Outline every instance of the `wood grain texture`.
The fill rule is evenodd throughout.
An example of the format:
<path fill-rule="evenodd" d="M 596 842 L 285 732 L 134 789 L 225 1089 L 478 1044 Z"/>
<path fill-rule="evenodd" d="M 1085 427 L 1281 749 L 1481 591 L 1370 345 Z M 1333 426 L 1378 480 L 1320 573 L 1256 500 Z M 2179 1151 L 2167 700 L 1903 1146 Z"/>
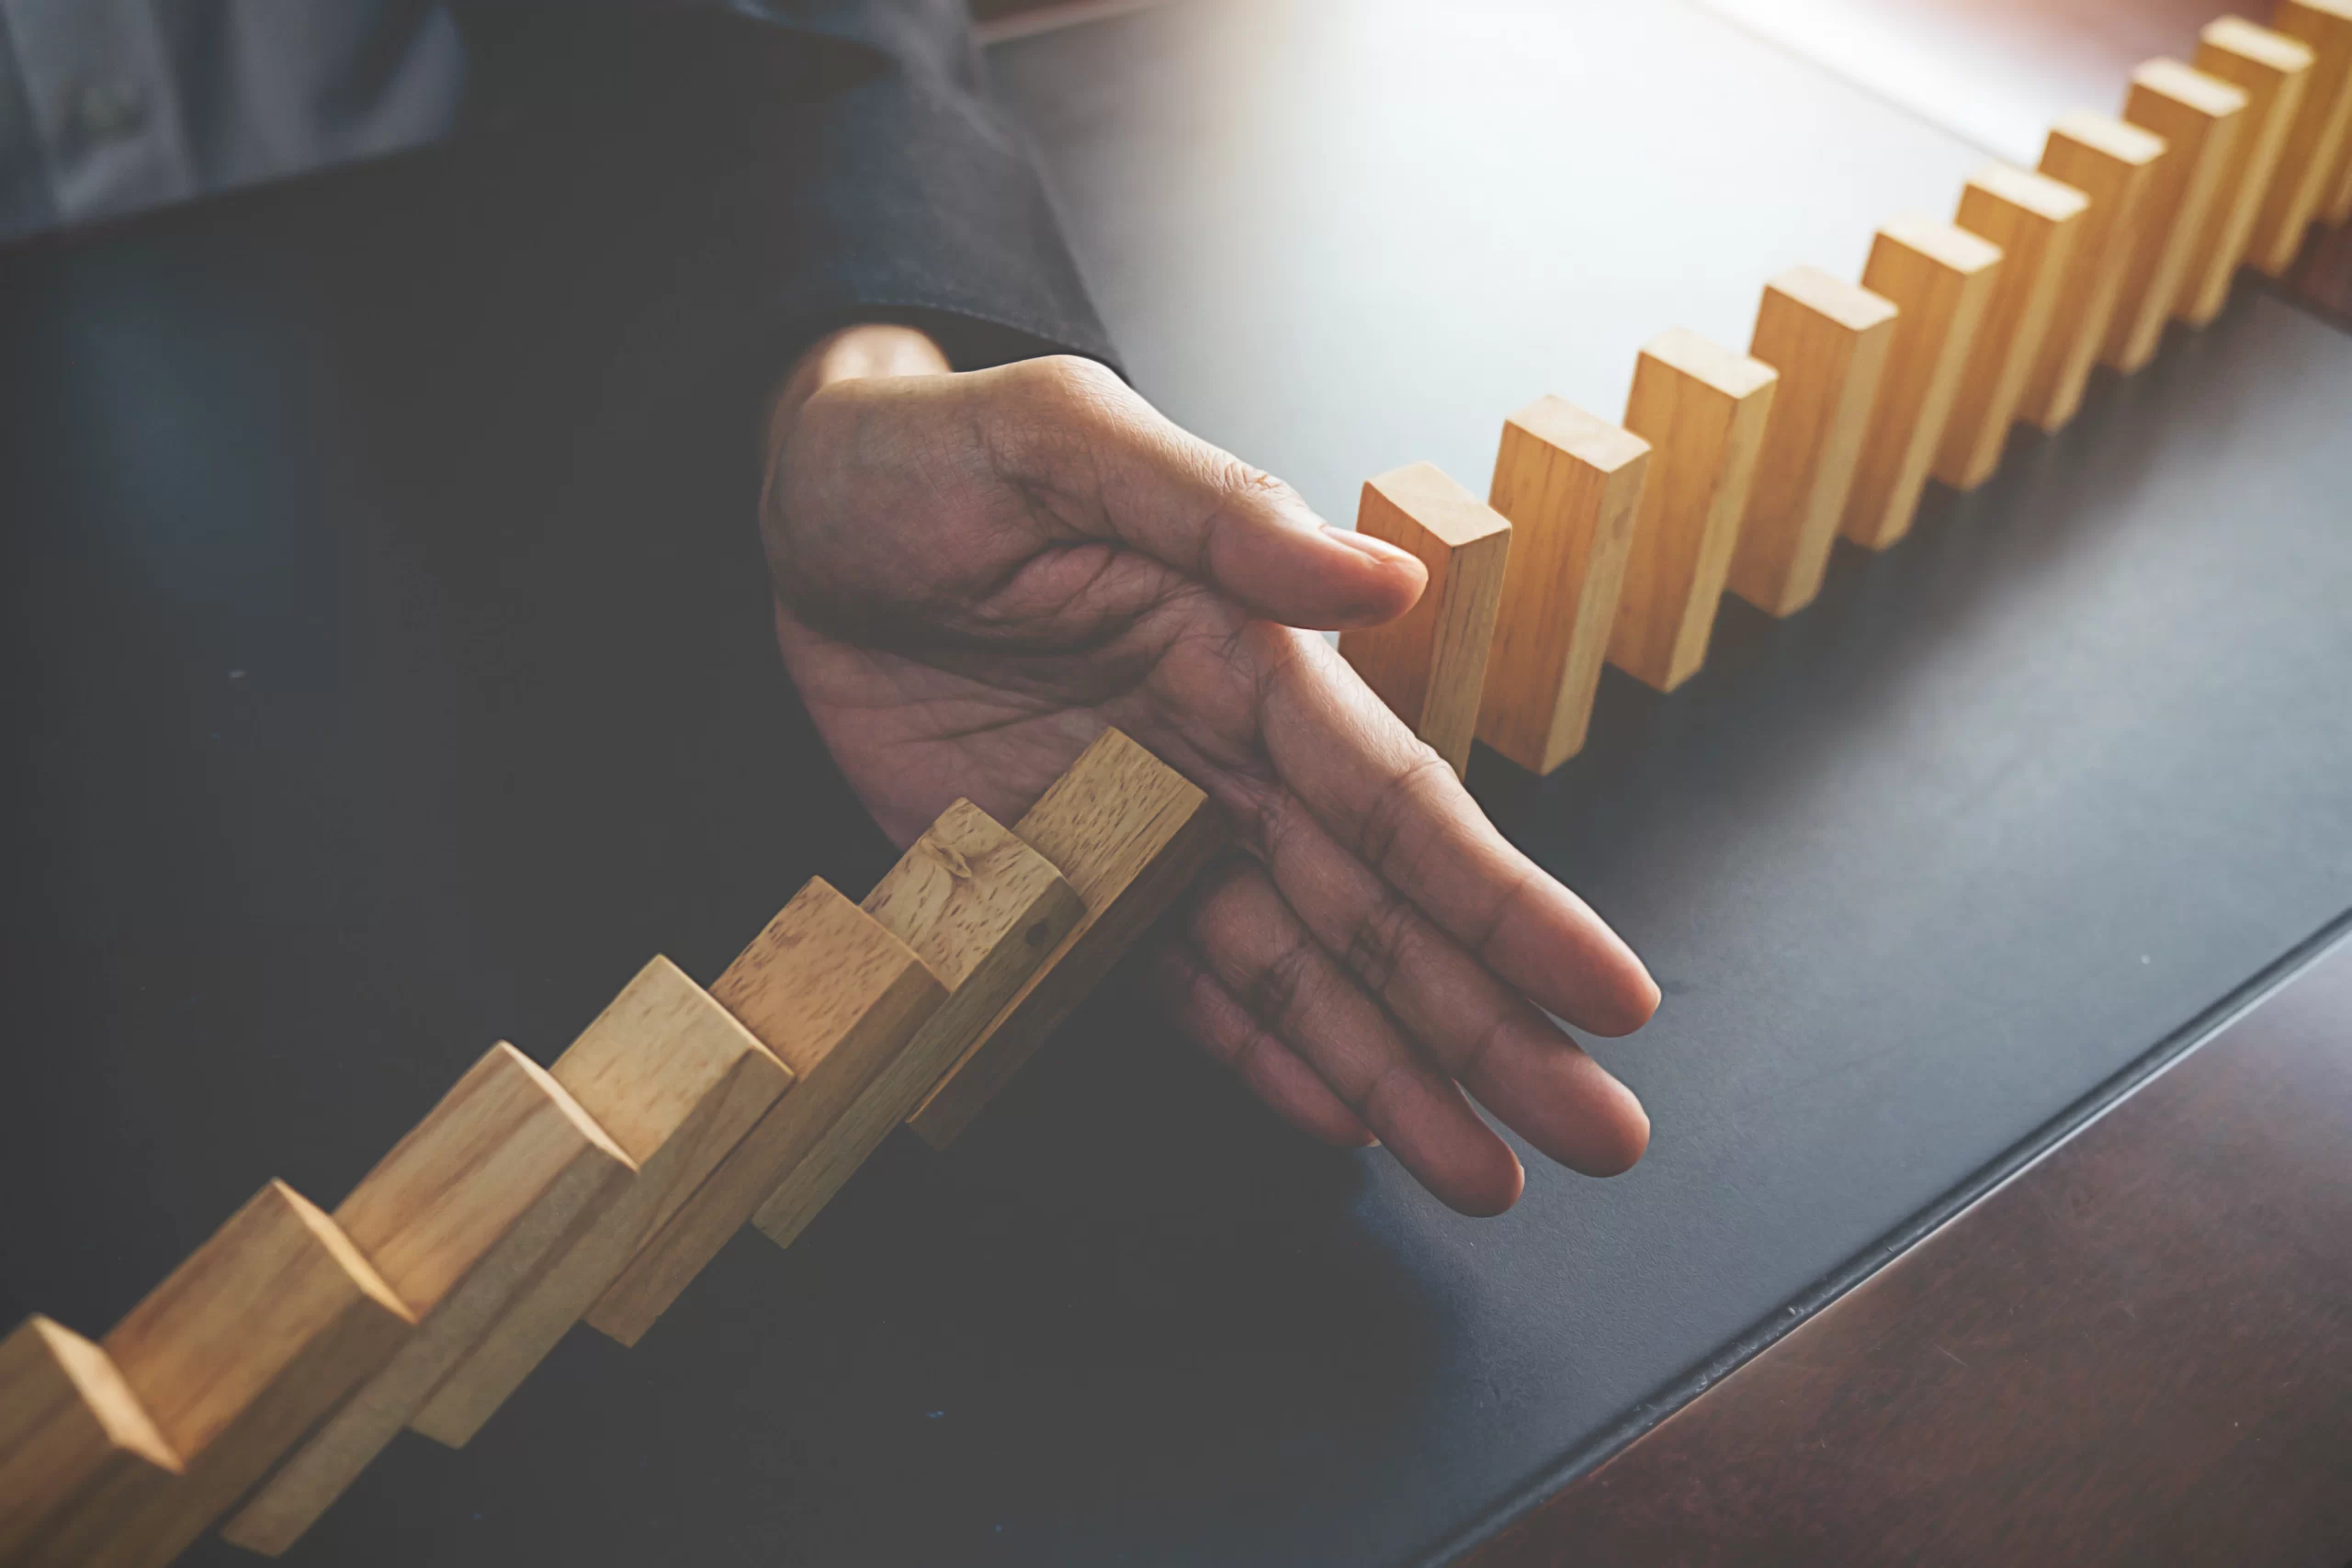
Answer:
<path fill-rule="evenodd" d="M 946 991 L 945 998 L 760 1205 L 753 1223 L 777 1245 L 788 1247 L 889 1132 L 904 1121 L 1022 986 L 1046 963 L 1085 912 L 1078 893 L 1044 856 L 968 801 L 957 800 L 922 835 L 862 903 L 866 915 L 912 950 Z"/>
<path fill-rule="evenodd" d="M 1861 278 L 1865 287 L 1895 302 L 1901 312 L 1841 529 L 1845 536 L 1873 550 L 1886 548 L 1908 533 L 1998 277 L 2003 255 L 1998 246 L 1945 222 L 1909 214 L 1879 230 Z"/>
<path fill-rule="evenodd" d="M 646 1240 L 667 1220 L 791 1085 L 792 1074 L 729 1012 L 667 959 L 656 956 L 551 1066 L 550 1076 L 638 1167 L 622 1190 L 507 1307 L 489 1332 L 457 1362 L 411 1423 L 415 1430 L 454 1447 L 465 1444 L 603 1293 Z"/>
<path fill-rule="evenodd" d="M 1556 397 L 1546 396 L 1506 419 L 1490 486 L 1489 506 L 1510 523 L 1511 540 L 1477 718 L 1476 738 L 1525 769 L 1548 774 L 1582 747 L 1622 587 L 1624 565 L 1651 450 L 1644 440 Z"/>
<path fill-rule="evenodd" d="M 2238 87 L 2247 97 L 2245 124 L 2220 183 L 2189 269 L 2177 313 L 2193 325 L 2209 324 L 2227 303 L 2233 281 L 2247 255 L 2257 220 L 2278 174 L 2281 157 L 2305 96 L 2314 55 L 2308 45 L 2238 17 L 2225 16 L 2202 28 L 2193 63 L 2197 70 Z"/>
<path fill-rule="evenodd" d="M 1702 667 L 1751 491 L 1779 377 L 1771 367 L 1680 328 L 1656 337 L 1639 352 L 1623 425 L 1655 448 L 1628 555 L 1624 587 L 1608 646 L 1608 660 L 1657 690 L 1671 691 Z"/>
<path fill-rule="evenodd" d="M 2083 192 L 2090 198 L 2076 243 L 2063 267 L 2054 318 L 2018 406 L 2018 416 L 2048 433 L 2064 427 L 2078 411 L 2086 386 L 2120 296 L 2127 262 L 2137 247 L 2156 167 L 2168 152 L 2165 139 L 2106 114 L 2079 110 L 2062 117 L 2049 132 L 2039 171 Z"/>
<path fill-rule="evenodd" d="M 2311 224 L 2329 203 L 2333 173 L 2352 141 L 2352 6 L 2340 0 L 2278 0 L 2271 15 L 2269 28 L 2305 45 L 2314 53 L 2301 103 L 2290 123 L 2275 175 L 2256 220 L 2247 263 L 2273 277 L 2283 276 L 2294 265 Z"/>
<path fill-rule="evenodd" d="M 624 1344 L 635 1344 L 801 1159 L 808 1155 L 944 999 L 945 990 L 911 949 L 821 879 L 813 879 L 778 913 L 709 988 L 712 996 L 794 1074 L 793 1088 L 775 1101 L 628 1262 L 586 1315 L 590 1325 Z"/>
<path fill-rule="evenodd" d="M 2279 0 L 2271 17 L 2271 28 L 2312 46 L 2318 56 L 2309 94 L 2321 99 L 2325 107 L 2313 130 L 2309 160 L 2316 173 L 2312 179 L 2312 218 L 2331 227 L 2341 227 L 2352 215 L 2352 0 Z"/>
<path fill-rule="evenodd" d="M 1897 308 L 1892 301 L 1814 267 L 1799 266 L 1776 276 L 1764 289 L 1749 354 L 1780 373 L 1746 515 L 1741 524 L 1727 584 L 1732 592 L 1771 615 L 1785 617 L 1810 604 L 1821 586 L 1843 512 L 1857 476 L 1861 446 L 1893 344 Z"/>
<path fill-rule="evenodd" d="M 2133 71 L 2123 113 L 2125 120 L 2165 137 L 2169 150 L 2152 178 L 2140 233 L 2128 259 L 2119 299 L 2100 352 L 2101 362 L 2121 372 L 2135 373 L 2153 359 L 2185 286 L 2188 269 L 2245 118 L 2246 95 L 2238 88 L 2167 58 L 2147 62 Z"/>
<path fill-rule="evenodd" d="M 1996 164 L 1965 183 L 1955 218 L 1956 226 L 2000 246 L 2004 259 L 1974 345 L 1971 350 L 1932 473 L 1959 491 L 1975 490 L 1993 476 L 2000 463 L 2018 409 L 2055 317 L 2067 265 L 2077 243 L 2090 199 L 2085 192 L 2047 176 Z"/>
<path fill-rule="evenodd" d="M 1426 589 L 1410 612 L 1385 626 L 1342 632 L 1338 649 L 1377 695 L 1460 775 L 1465 771 L 1478 720 L 1485 677 L 1511 547 L 1510 522 L 1433 466 L 1419 462 L 1367 480 L 1361 496 L 1357 531 L 1408 550 L 1429 570 Z"/>
<path fill-rule="evenodd" d="M 222 1527 L 223 1539 L 264 1554 L 280 1554 L 303 1534 L 420 1410 L 430 1393 L 547 1268 L 621 1192 L 635 1170 L 628 1157 L 545 1070 L 503 1042 L 487 1052 L 339 1204 L 334 1220 L 417 1318 L 417 1327 L 383 1368 L 357 1387 Z"/>
<path fill-rule="evenodd" d="M 1729 1568 L 1791 1563 L 1905 1563 L 1916 1568 L 2227 1568 L 2294 1563 L 2330 1568 L 2352 1559 L 2352 946 L 2339 945 L 2198 1049 L 1707 1391 L 1469 1560 L 1483 1568 L 1579 1562 Z"/>
<path fill-rule="evenodd" d="M 182 1472 L 182 1463 L 102 1348 L 38 1314 L 0 1341 L 0 1564 L 39 1560 L 48 1552 L 42 1539 L 72 1519 L 107 1517 L 163 1487 Z"/>
<path fill-rule="evenodd" d="M 934 1148 L 947 1148 L 1142 932 L 1170 906 L 1225 840 L 1223 822 L 1200 789 L 1119 730 L 1106 728 L 1014 826 L 1014 832 L 1058 870 L 1080 897 L 1085 912 L 1040 968 L 1027 979 L 907 1120 Z"/>

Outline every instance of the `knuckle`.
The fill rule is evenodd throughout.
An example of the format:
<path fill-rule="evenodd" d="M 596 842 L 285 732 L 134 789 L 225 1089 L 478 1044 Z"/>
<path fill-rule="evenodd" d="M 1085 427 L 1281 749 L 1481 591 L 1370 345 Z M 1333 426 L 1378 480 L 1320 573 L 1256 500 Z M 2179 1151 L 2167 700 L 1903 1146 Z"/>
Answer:
<path fill-rule="evenodd" d="M 1377 867 L 1391 862 L 1412 822 L 1424 806 L 1426 791 L 1435 783 L 1435 772 L 1451 776 L 1451 767 L 1429 746 L 1416 738 L 1412 756 L 1383 783 L 1362 819 L 1356 846 L 1363 858 Z"/>

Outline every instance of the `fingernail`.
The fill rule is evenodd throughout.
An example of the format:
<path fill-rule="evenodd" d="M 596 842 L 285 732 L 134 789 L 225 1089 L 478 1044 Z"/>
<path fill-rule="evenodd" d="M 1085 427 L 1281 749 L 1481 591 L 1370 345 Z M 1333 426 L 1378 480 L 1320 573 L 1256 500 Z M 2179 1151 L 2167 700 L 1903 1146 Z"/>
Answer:
<path fill-rule="evenodd" d="M 1385 542 L 1350 529 L 1346 529 L 1326 523 L 1321 525 L 1323 533 L 1337 542 L 1348 547 L 1382 564 L 1415 560 L 1409 553 Z"/>

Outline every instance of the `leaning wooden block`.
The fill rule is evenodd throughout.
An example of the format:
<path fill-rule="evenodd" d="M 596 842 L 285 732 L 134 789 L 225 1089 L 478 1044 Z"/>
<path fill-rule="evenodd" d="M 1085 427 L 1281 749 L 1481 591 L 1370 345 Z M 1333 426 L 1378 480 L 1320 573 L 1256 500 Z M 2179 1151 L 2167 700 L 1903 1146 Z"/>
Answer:
<path fill-rule="evenodd" d="M 1996 471 L 2020 400 L 2045 343 L 2090 198 L 2084 192 L 2042 175 L 1996 164 L 1970 178 L 1963 189 L 1955 220 L 1958 227 L 1998 245 L 2004 254 L 1996 286 L 1963 374 L 1933 471 L 1936 478 L 1963 491 L 1980 486 Z"/>
<path fill-rule="evenodd" d="M 549 1074 L 638 1167 L 624 1190 L 508 1307 L 489 1333 L 457 1363 L 411 1424 L 415 1430 L 455 1447 L 467 1441 L 614 1281 L 625 1265 L 788 1089 L 792 1073 L 728 1011 L 666 958 L 655 957 L 553 1064 Z"/>
<path fill-rule="evenodd" d="M 1202 791 L 1125 734 L 1106 728 L 1014 826 L 1015 834 L 1057 869 L 1080 897 L 1085 913 L 1039 968 L 1027 979 L 907 1120 L 934 1148 L 947 1148 L 1128 947 L 1173 901 L 1224 840 L 1222 823 Z"/>
<path fill-rule="evenodd" d="M 104 1519 L 169 1484 L 183 1471 L 180 1461 L 102 1348 L 43 1316 L 34 1315 L 0 1343 L 0 1563 L 59 1561 L 57 1536 L 70 1530 L 73 1520 Z"/>
<path fill-rule="evenodd" d="M 2257 226 L 2255 265 L 2276 276 L 2292 266 L 2310 222 L 2316 219 L 2338 225 L 2352 216 L 2352 0 L 2278 0 L 2270 20 L 2271 28 L 2310 46 L 2315 56 L 2302 106 L 2290 130 L 2279 176 Z"/>
<path fill-rule="evenodd" d="M 753 1221 L 776 1245 L 788 1247 L 888 1133 L 911 1113 L 985 1026 L 1050 956 L 1085 912 L 1079 895 L 1045 857 L 967 801 L 957 801 L 925 832 L 861 905 L 869 917 L 912 949 L 948 993 L 944 1000 L 761 1205 Z"/>
<path fill-rule="evenodd" d="M 2154 358 L 2184 283 L 2222 177 L 2244 126 L 2246 95 L 2238 88 L 2171 60 L 2158 58 L 2134 70 L 2123 116 L 2128 121 L 2165 137 L 2170 153 L 2156 166 L 2137 244 L 2129 256 L 2121 293 L 2100 353 L 2101 362 L 2125 373 L 2136 372 Z"/>
<path fill-rule="evenodd" d="M 1373 691 L 1460 775 L 1467 766 L 1510 547 L 1510 522 L 1435 468 L 1423 462 L 1387 472 L 1365 483 L 1360 505 L 1357 530 L 1415 554 L 1429 570 L 1423 596 L 1408 614 L 1385 626 L 1342 632 L 1338 648 Z"/>
<path fill-rule="evenodd" d="M 1546 396 L 1506 420 L 1491 485 L 1489 505 L 1510 524 L 1512 540 L 1479 707 L 1476 738 L 1530 772 L 1548 774 L 1581 748 L 1585 738 L 1651 450 L 1646 442 L 1557 398 Z"/>
<path fill-rule="evenodd" d="M 1891 300 L 1815 268 L 1802 265 L 1781 274 L 1765 288 L 1749 354 L 1780 373 L 1747 510 L 1741 524 L 1728 581 L 1732 592 L 1771 615 L 1784 617 L 1810 604 L 1820 589 L 1844 509 L 1857 476 L 1861 446 L 1893 343 L 1898 309 Z"/>
<path fill-rule="evenodd" d="M 2091 201 L 2080 222 L 2081 231 L 2063 268 L 2055 313 L 2018 410 L 2020 417 L 2053 433 L 2071 421 L 2080 406 L 2086 385 L 2118 303 L 2129 259 L 2138 245 L 2156 167 L 2168 153 L 2165 139 L 2106 114 L 2079 110 L 2062 117 L 2048 135 L 2040 172 L 2084 192 Z"/>
<path fill-rule="evenodd" d="M 711 995 L 793 1073 L 794 1082 L 634 1256 L 586 1315 L 591 1325 L 626 1345 L 634 1345 L 802 1159 L 808 1156 L 944 1001 L 945 990 L 910 947 L 820 878 L 804 886 L 711 987 Z"/>
<path fill-rule="evenodd" d="M 1872 549 L 1886 548 L 1908 533 L 1998 276 L 2003 255 L 1998 245 L 1932 219 L 1906 215 L 1878 231 L 1864 273 L 1863 285 L 1894 302 L 1900 309 L 1888 362 L 1841 526 L 1844 536 Z"/>
<path fill-rule="evenodd" d="M 416 1315 L 419 1325 L 385 1366 L 356 1389 L 229 1520 L 221 1534 L 235 1543 L 273 1556 L 292 1544 L 417 1413 L 435 1387 L 480 1342 L 504 1312 L 622 1190 L 634 1170 L 627 1156 L 544 1070 L 503 1042 L 488 1052 L 339 1204 L 334 1220 Z"/>
<path fill-rule="evenodd" d="M 1645 487 L 1627 563 L 1625 585 L 1607 650 L 1610 661 L 1660 691 L 1672 691 L 1702 665 L 1749 496 L 1778 378 L 1773 368 L 1679 328 L 1653 339 L 1639 354 L 1624 423 L 1655 447 L 1651 476 Z"/>
<path fill-rule="evenodd" d="M 2201 73 L 2234 85 L 2247 96 L 2245 121 L 2227 167 L 2223 169 L 2176 313 L 2195 326 L 2211 322 L 2226 305 L 2234 276 L 2246 258 L 2256 221 L 2278 174 L 2280 158 L 2304 98 L 2314 54 L 2306 44 L 2239 18 L 2226 16 L 2203 28 L 2193 65 Z"/>

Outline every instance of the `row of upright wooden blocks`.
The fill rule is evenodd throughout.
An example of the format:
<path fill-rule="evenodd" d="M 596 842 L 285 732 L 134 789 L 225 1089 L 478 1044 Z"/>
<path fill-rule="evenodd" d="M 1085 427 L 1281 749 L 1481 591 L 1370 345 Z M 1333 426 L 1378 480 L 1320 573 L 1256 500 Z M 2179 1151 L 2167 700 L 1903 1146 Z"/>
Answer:
<path fill-rule="evenodd" d="M 2121 116 L 2073 112 L 2052 126 L 2037 172 L 1995 164 L 1967 181 L 1952 221 L 1905 216 L 1878 231 L 1859 286 L 1800 266 L 1768 283 L 1747 355 L 1676 329 L 1640 352 L 1622 427 L 1547 397 L 1507 419 L 1486 504 L 1428 463 L 1391 471 L 1366 483 L 1358 528 L 1418 555 L 1430 573 L 1424 598 L 1399 622 L 1342 636 L 1339 646 L 1371 687 L 1460 773 L 1474 737 L 1532 773 L 1549 773 L 1582 747 L 1603 660 L 1665 692 L 1700 670 L 1725 590 L 1780 617 L 1815 597 L 1837 536 L 1883 550 L 1906 535 L 1929 476 L 1965 491 L 1993 476 L 2016 421 L 2055 432 L 2075 414 L 2096 361 L 2130 374 L 2151 362 L 2170 320 L 2202 327 L 2221 312 L 2242 265 L 2276 277 L 2291 267 L 2311 224 L 2352 219 L 2352 0 L 2279 0 L 2269 28 L 2226 17 L 2203 28 L 2192 64 L 2155 59 L 2133 72 Z"/>
<path fill-rule="evenodd" d="M 654 959 L 548 1069 L 498 1043 L 330 1214 L 279 1182 L 267 1186 L 98 1343 L 36 1316 L 0 1343 L 0 1563 L 152 1568 L 171 1560 L 219 1518 L 226 1539 L 272 1555 L 288 1548 L 403 1427 L 462 1446 L 579 1320 L 633 1345 L 746 1222 L 788 1246 L 890 1130 L 903 1122 L 938 1147 L 951 1141 L 1202 865 L 1218 840 L 1216 819 L 1200 791 L 1121 733 L 1106 731 L 1010 830 L 965 801 L 944 812 L 861 904 L 812 880 L 706 991 L 662 957 Z"/>

